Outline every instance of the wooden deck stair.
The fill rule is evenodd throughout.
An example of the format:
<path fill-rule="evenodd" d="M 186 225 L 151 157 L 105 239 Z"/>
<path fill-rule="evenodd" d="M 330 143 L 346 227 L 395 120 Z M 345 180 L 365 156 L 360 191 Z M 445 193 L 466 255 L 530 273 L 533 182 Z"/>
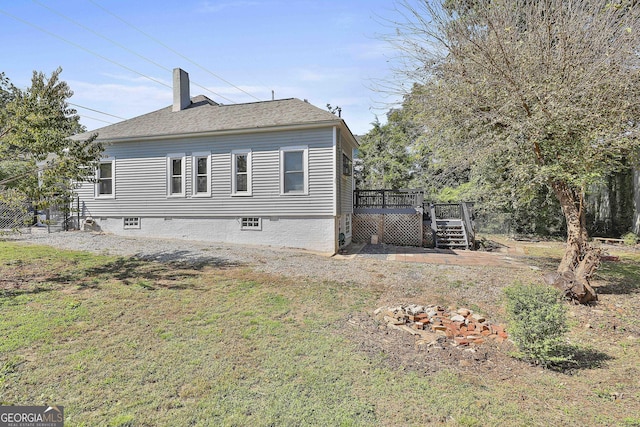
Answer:
<path fill-rule="evenodd" d="M 459 204 L 429 204 L 431 227 L 435 240 L 435 248 L 453 249 L 457 248 L 462 249 L 474 249 L 475 243 L 473 223 L 469 204 L 465 203 Z"/>
<path fill-rule="evenodd" d="M 467 233 L 463 221 L 456 219 L 448 219 L 444 220 L 436 220 L 435 244 L 437 248 L 446 248 L 450 249 L 457 248 L 461 248 L 465 249 L 469 248 L 469 242 Z"/>

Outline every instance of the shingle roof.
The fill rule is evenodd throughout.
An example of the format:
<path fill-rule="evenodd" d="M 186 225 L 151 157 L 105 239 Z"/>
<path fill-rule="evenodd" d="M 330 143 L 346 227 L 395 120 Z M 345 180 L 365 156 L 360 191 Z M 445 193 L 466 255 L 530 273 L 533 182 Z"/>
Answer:
<path fill-rule="evenodd" d="M 171 106 L 73 137 L 80 139 L 98 132 L 98 140 L 112 140 L 202 133 L 231 130 L 252 130 L 272 127 L 328 123 L 338 124 L 343 121 L 333 114 L 296 98 L 240 104 L 219 105 L 202 94 L 191 99 L 191 105 L 182 111 L 173 112 Z"/>

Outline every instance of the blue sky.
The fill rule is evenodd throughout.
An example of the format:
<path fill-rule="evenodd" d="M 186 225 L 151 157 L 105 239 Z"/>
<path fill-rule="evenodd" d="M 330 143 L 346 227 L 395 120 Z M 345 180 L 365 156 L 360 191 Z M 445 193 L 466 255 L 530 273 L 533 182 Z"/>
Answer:
<path fill-rule="evenodd" d="M 63 68 L 62 79 L 68 82 L 75 94 L 69 102 L 123 118 L 129 118 L 168 106 L 172 103 L 171 68 L 180 67 L 190 74 L 192 96 L 202 94 L 225 104 L 271 99 L 273 89 L 276 99 L 293 97 L 305 99 L 324 110 L 327 103 L 342 107 L 342 115 L 354 134 L 366 134 L 377 114 L 381 121 L 394 99 L 376 90 L 377 82 L 391 76 L 390 60 L 394 52 L 378 36 L 391 30 L 383 24 L 385 18 L 393 18 L 393 0 L 216 0 L 146 1 L 122 0 L 0 0 L 0 69 L 17 87 L 28 87 L 33 70 L 49 74 L 59 66 Z M 83 123 L 90 131 L 121 119 L 75 106 L 81 115 Z"/>

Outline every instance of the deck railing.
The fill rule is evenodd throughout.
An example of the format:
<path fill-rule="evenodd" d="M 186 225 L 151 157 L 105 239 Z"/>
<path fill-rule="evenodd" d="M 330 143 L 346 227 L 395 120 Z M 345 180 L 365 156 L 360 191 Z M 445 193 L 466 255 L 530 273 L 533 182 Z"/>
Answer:
<path fill-rule="evenodd" d="M 435 219 L 463 219 L 462 204 L 454 204 L 450 203 L 446 204 L 439 203 L 434 205 L 435 211 Z"/>
<path fill-rule="evenodd" d="M 384 209 L 393 208 L 422 207 L 424 198 L 423 192 L 419 190 L 354 190 L 354 208 L 361 208 Z"/>

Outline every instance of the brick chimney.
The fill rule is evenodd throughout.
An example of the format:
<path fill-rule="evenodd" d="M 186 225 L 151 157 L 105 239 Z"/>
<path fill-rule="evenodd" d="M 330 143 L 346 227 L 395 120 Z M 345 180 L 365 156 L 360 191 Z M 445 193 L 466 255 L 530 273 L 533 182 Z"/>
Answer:
<path fill-rule="evenodd" d="M 190 97 L 189 78 L 187 72 L 179 68 L 175 68 L 173 71 L 173 106 L 172 111 L 174 112 L 183 110 L 189 106 L 191 102 Z"/>

